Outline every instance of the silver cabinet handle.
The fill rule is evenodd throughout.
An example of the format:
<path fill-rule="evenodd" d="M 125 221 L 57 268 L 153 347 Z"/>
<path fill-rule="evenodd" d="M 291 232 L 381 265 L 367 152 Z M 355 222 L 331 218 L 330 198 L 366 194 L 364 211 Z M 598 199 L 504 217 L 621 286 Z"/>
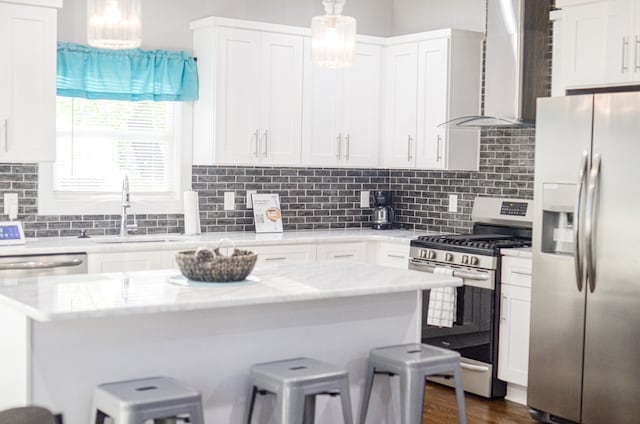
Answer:
<path fill-rule="evenodd" d="M 622 44 L 622 60 L 621 73 L 623 74 L 626 72 L 627 68 L 626 59 L 628 46 L 628 42 L 627 37 L 623 37 Z"/>
<path fill-rule="evenodd" d="M 640 70 L 639 55 L 638 48 L 640 44 L 640 38 L 637 34 L 635 37 L 634 62 L 634 67 L 635 71 L 636 71 Z"/>
<path fill-rule="evenodd" d="M 442 139 L 440 135 L 438 133 L 437 140 L 437 159 L 436 157 L 437 162 L 440 162 L 442 158 L 441 153 L 441 143 Z"/>
<path fill-rule="evenodd" d="M 387 256 L 392 258 L 403 259 L 406 257 L 402 255 L 400 255 L 388 253 Z"/>
<path fill-rule="evenodd" d="M 474 365 L 462 362 L 461 362 L 460 366 L 462 367 L 460 368 L 466 369 L 472 371 L 483 372 L 487 372 L 489 371 L 489 367 L 485 366 Z"/>
<path fill-rule="evenodd" d="M 575 272 L 578 290 L 581 292 L 584 285 L 584 269 L 583 254 L 581 245 L 582 237 L 581 228 L 582 222 L 583 206 L 584 192 L 586 188 L 586 180 L 588 176 L 588 152 L 584 151 L 581 160 L 578 178 L 576 201 L 574 211 L 574 221 L 573 225 L 574 231 L 574 247 L 575 257 L 574 255 Z"/>
<path fill-rule="evenodd" d="M 8 140 L 9 142 L 8 135 L 8 119 L 4 119 L 4 149 L 5 153 L 8 152 Z"/>
<path fill-rule="evenodd" d="M 264 259 L 266 260 L 264 261 L 282 261 L 287 259 L 287 257 L 269 257 Z"/>
<path fill-rule="evenodd" d="M 257 158 L 259 154 L 259 131 L 257 128 L 254 134 L 255 140 L 255 146 L 254 157 L 256 157 Z"/>
<path fill-rule="evenodd" d="M 81 265 L 84 261 L 80 259 L 73 259 L 71 260 L 61 261 L 43 262 L 39 261 L 17 262 L 8 263 L 0 264 L 0 270 L 29 270 L 50 269 L 66 267 L 72 267 Z"/>
<path fill-rule="evenodd" d="M 502 321 L 506 321 L 508 320 L 507 311 L 506 305 L 507 305 L 508 300 L 507 296 L 502 295 L 501 304 L 500 308 L 501 308 L 500 314 L 501 318 Z"/>
<path fill-rule="evenodd" d="M 341 158 L 342 139 L 342 134 L 340 133 L 337 137 L 337 154 L 336 156 L 339 161 Z"/>
<path fill-rule="evenodd" d="M 348 161 L 350 158 L 350 135 L 349 132 L 346 136 L 346 150 L 345 159 Z"/>
<path fill-rule="evenodd" d="M 265 130 L 264 133 L 264 144 L 263 157 L 267 158 L 268 154 L 268 130 Z"/>
<path fill-rule="evenodd" d="M 585 228 L 585 244 L 587 268 L 587 279 L 589 286 L 590 292 L 595 292 L 596 276 L 595 252 L 594 239 L 594 233 L 596 226 L 597 213 L 596 209 L 601 163 L 601 156 L 598 154 L 594 155 L 587 190 Z"/>
<path fill-rule="evenodd" d="M 413 159 L 412 152 L 412 143 L 413 139 L 411 135 L 408 135 L 408 161 L 410 161 Z"/>
<path fill-rule="evenodd" d="M 353 257 L 356 255 L 352 254 L 344 254 L 340 255 L 336 255 L 332 256 L 335 258 L 346 258 Z"/>

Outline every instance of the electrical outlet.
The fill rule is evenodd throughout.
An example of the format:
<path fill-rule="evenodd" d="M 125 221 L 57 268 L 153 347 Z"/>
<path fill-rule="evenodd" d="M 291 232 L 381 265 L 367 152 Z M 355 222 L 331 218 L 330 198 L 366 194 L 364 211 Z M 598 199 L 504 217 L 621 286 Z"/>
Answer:
<path fill-rule="evenodd" d="M 360 207 L 363 208 L 369 208 L 370 206 L 370 191 L 361 191 L 360 196 Z"/>
<path fill-rule="evenodd" d="M 246 193 L 246 208 L 249 209 L 253 209 L 252 199 L 252 195 L 257 193 L 257 190 L 247 190 Z"/>
<path fill-rule="evenodd" d="M 233 192 L 224 192 L 224 210 L 226 211 L 230 211 L 235 209 L 235 193 Z"/>
<path fill-rule="evenodd" d="M 458 196 L 454 194 L 450 195 L 449 194 L 449 198 L 448 211 L 456 213 L 458 210 Z"/>
<path fill-rule="evenodd" d="M 16 219 L 18 215 L 18 193 L 4 193 L 4 214 L 7 215 L 10 220 Z"/>

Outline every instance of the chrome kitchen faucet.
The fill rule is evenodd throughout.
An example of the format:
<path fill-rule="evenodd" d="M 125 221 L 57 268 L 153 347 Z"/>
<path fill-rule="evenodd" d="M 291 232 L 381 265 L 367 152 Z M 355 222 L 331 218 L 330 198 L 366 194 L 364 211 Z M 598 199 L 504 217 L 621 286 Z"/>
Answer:
<path fill-rule="evenodd" d="M 138 228 L 136 220 L 135 214 L 132 215 L 134 220 L 133 224 L 127 224 L 127 217 L 128 213 L 126 209 L 131 208 L 130 199 L 129 181 L 127 175 L 125 175 L 123 180 L 122 191 L 122 198 L 120 230 L 119 237 L 125 237 L 131 232 L 135 232 Z"/>

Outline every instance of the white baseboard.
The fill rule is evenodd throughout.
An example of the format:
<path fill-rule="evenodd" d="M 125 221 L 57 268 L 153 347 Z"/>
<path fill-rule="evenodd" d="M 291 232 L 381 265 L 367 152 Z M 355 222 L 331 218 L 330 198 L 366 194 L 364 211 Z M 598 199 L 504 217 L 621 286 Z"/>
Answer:
<path fill-rule="evenodd" d="M 527 401 L 527 387 L 511 383 L 507 383 L 507 391 L 505 399 L 519 404 L 526 405 Z"/>

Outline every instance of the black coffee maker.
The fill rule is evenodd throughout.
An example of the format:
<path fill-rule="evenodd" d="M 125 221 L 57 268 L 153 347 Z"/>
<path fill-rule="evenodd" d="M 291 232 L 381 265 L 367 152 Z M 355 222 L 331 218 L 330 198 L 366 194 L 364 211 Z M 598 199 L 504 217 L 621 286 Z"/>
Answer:
<path fill-rule="evenodd" d="M 391 229 L 393 224 L 394 212 L 391 206 L 392 202 L 392 195 L 390 191 L 372 191 L 374 206 L 372 214 L 372 228 L 378 230 Z"/>

